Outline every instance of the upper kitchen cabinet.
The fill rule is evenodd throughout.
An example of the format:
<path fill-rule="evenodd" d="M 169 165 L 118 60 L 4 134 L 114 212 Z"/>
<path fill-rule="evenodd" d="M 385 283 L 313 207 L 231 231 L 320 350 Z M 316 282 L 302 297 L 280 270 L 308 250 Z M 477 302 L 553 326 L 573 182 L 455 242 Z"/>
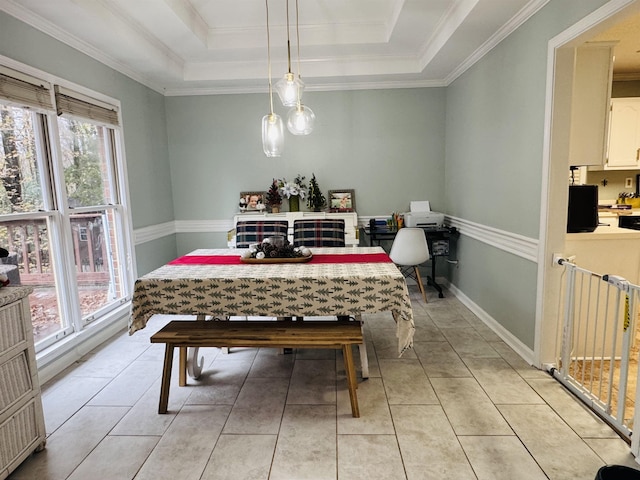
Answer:
<path fill-rule="evenodd" d="M 569 147 L 569 165 L 584 166 L 603 166 L 605 162 L 608 135 L 610 103 L 611 92 L 614 42 L 591 42 L 574 49 L 571 90 L 571 115 Z"/>
<path fill-rule="evenodd" d="M 608 158 L 604 169 L 636 169 L 640 168 L 640 98 L 613 98 L 611 102 L 610 125 L 610 130 L 608 150 Z"/>

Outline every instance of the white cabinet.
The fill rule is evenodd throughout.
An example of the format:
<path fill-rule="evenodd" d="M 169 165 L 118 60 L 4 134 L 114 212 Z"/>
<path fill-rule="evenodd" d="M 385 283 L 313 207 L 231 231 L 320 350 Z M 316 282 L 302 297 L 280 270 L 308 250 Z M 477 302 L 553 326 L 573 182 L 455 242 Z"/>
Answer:
<path fill-rule="evenodd" d="M 4 479 L 25 459 L 33 452 L 41 450 L 45 444 L 45 428 L 39 383 L 36 363 L 28 296 L 32 289 L 28 287 L 0 287 L 0 479 Z"/>
<path fill-rule="evenodd" d="M 289 241 L 293 242 L 293 225 L 295 220 L 302 219 L 343 219 L 345 223 L 345 242 L 346 246 L 358 246 L 359 242 L 358 233 L 358 218 L 356 212 L 284 212 L 275 214 L 259 213 L 244 213 L 234 216 L 233 224 L 234 230 L 230 231 L 228 237 L 228 247 L 235 247 L 235 228 L 238 221 L 272 220 L 288 220 L 288 233 Z"/>
<path fill-rule="evenodd" d="M 571 92 L 571 120 L 569 150 L 569 165 L 584 166 L 604 166 L 608 133 L 610 99 L 612 80 L 613 50 L 614 44 L 610 42 L 592 42 L 575 49 L 573 61 Z"/>
<path fill-rule="evenodd" d="M 608 151 L 608 158 L 605 169 L 633 169 L 640 168 L 640 98 L 615 98 L 611 100 L 611 108 L 610 131 Z"/>

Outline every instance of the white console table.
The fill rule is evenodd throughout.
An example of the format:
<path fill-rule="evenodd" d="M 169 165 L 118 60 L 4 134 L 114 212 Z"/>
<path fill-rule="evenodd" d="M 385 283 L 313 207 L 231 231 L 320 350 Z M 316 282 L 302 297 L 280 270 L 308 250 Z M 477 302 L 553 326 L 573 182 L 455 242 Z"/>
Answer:
<path fill-rule="evenodd" d="M 345 223 L 345 246 L 359 246 L 359 237 L 358 218 L 356 212 L 298 212 L 264 213 L 252 212 L 250 213 L 242 213 L 234 216 L 233 223 L 234 228 L 228 233 L 228 245 L 231 249 L 235 247 L 235 227 L 238 221 L 282 220 L 288 220 L 288 240 L 293 243 L 293 225 L 295 220 L 302 219 L 343 219 Z"/>

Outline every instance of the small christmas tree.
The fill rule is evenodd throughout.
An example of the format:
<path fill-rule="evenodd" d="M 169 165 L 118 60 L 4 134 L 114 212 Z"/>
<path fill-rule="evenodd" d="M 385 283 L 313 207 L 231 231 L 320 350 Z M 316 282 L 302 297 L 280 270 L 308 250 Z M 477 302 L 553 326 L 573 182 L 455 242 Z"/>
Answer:
<path fill-rule="evenodd" d="M 314 211 L 321 211 L 326 205 L 326 197 L 322 194 L 314 173 L 309 183 L 309 190 L 307 204 L 308 208 Z"/>
<path fill-rule="evenodd" d="M 266 200 L 267 205 L 271 208 L 273 213 L 277 213 L 282 202 L 282 197 L 279 191 L 278 182 L 275 178 L 267 191 Z"/>

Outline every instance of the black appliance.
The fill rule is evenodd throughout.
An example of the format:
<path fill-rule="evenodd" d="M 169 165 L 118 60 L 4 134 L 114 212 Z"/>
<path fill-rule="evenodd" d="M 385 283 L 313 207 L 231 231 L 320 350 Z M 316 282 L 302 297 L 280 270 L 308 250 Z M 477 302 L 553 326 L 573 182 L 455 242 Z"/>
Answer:
<path fill-rule="evenodd" d="M 621 228 L 627 228 L 629 229 L 640 230 L 640 216 L 629 215 L 629 216 L 624 215 L 620 215 L 618 225 Z"/>
<path fill-rule="evenodd" d="M 569 185 L 569 191 L 567 233 L 592 232 L 598 227 L 598 185 Z"/>

